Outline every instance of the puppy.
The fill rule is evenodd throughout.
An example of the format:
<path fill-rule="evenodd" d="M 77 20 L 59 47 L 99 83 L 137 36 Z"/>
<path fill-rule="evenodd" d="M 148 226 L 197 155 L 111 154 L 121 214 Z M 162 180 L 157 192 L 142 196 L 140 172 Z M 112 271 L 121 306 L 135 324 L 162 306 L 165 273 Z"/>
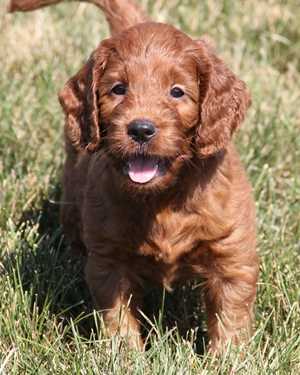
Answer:
<path fill-rule="evenodd" d="M 249 94 L 244 83 L 232 73 L 203 40 L 194 40 L 170 25 L 151 22 L 131 0 L 88 0 L 103 10 L 110 25 L 112 37 L 101 42 L 82 69 L 70 79 L 60 93 L 59 98 L 66 117 L 65 131 L 66 155 L 63 186 L 64 190 L 63 200 L 73 204 L 62 208 L 62 224 L 73 249 L 87 254 L 86 279 L 96 308 L 102 311 L 109 335 L 119 334 L 126 337 L 131 346 L 143 349 L 143 343 L 140 334 L 139 311 L 142 307 L 143 284 L 147 280 L 169 289 L 174 282 L 200 277 L 205 280 L 204 293 L 207 308 L 208 328 L 211 350 L 220 352 L 229 341 L 236 344 L 249 338 L 258 271 L 255 237 L 255 210 L 250 186 L 231 139 L 234 132 L 242 122 L 250 102 Z M 60 2 L 62 0 L 11 0 L 10 11 L 25 11 Z"/>

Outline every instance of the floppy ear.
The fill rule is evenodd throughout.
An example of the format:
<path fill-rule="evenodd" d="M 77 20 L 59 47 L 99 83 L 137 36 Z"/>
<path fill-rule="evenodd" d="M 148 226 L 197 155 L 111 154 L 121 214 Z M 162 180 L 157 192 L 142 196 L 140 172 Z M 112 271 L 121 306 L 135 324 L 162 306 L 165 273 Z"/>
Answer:
<path fill-rule="evenodd" d="M 196 140 L 201 157 L 206 157 L 226 148 L 232 136 L 233 132 L 237 129 L 244 119 L 247 109 L 250 105 L 251 101 L 249 93 L 244 82 L 237 78 L 226 66 L 222 60 L 217 57 L 214 53 L 213 47 L 203 40 L 197 41 L 198 47 L 198 61 L 200 77 L 200 123 L 197 130 Z"/>
<path fill-rule="evenodd" d="M 97 83 L 104 69 L 107 57 L 106 53 L 101 53 L 101 47 L 92 54 L 88 61 L 78 73 L 68 81 L 64 87 L 59 93 L 59 101 L 66 115 L 65 132 L 66 139 L 71 143 L 74 148 L 78 151 L 86 149 L 91 152 L 95 151 L 98 147 L 100 142 L 100 124 L 98 102 Z"/>

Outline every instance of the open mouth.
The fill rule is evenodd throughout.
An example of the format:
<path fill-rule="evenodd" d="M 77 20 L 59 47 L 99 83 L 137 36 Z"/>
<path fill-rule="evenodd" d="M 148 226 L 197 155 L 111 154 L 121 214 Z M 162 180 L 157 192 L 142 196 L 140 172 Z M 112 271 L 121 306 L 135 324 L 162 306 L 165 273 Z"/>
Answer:
<path fill-rule="evenodd" d="M 123 171 L 127 174 L 131 181 L 140 184 L 145 184 L 153 180 L 155 177 L 162 176 L 166 173 L 168 162 L 164 159 L 160 159 L 159 157 L 153 156 L 138 155 L 133 157 L 129 158 Z"/>

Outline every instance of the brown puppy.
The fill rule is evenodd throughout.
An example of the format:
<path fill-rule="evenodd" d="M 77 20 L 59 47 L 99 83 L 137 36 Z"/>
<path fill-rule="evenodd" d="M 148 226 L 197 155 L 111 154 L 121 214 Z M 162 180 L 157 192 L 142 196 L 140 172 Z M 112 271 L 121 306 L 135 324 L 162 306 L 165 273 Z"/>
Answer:
<path fill-rule="evenodd" d="M 195 41 L 171 26 L 147 21 L 146 17 L 130 0 L 89 0 L 104 11 L 110 24 L 113 36 L 100 44 L 84 67 L 66 84 L 59 97 L 66 116 L 65 134 L 67 157 L 64 173 L 64 200 L 74 204 L 63 208 L 62 219 L 64 229 L 73 247 L 87 253 L 86 278 L 97 309 L 104 311 L 104 318 L 110 334 L 118 332 L 127 337 L 131 345 L 142 348 L 139 327 L 138 312 L 142 307 L 143 282 L 149 280 L 169 288 L 173 282 L 200 276 L 206 280 L 204 291 L 207 306 L 208 326 L 212 349 L 218 351 L 231 339 L 236 344 L 249 336 L 258 272 L 255 238 L 255 215 L 251 189 L 231 140 L 232 134 L 243 121 L 250 99 L 244 83 L 234 75 L 203 41 Z M 10 10 L 31 10 L 42 6 L 60 2 L 60 0 L 11 0 Z"/>

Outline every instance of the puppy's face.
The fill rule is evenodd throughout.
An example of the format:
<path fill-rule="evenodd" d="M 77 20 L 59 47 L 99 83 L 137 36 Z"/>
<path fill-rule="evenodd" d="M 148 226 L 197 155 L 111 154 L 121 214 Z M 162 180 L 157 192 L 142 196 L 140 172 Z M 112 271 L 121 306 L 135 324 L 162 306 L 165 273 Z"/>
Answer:
<path fill-rule="evenodd" d="M 184 161 L 192 155 L 191 144 L 196 126 L 199 121 L 199 89 L 197 65 L 195 58 L 186 52 L 188 47 L 193 47 L 190 39 L 176 30 L 165 25 L 150 24 L 142 27 L 131 29 L 118 38 L 108 43 L 108 56 L 103 73 L 99 75 L 97 83 L 98 93 L 98 103 L 100 110 L 100 116 L 105 134 L 108 151 L 115 162 L 115 166 L 126 183 L 136 189 L 161 189 L 168 186 L 174 182 Z"/>
<path fill-rule="evenodd" d="M 60 95 L 61 101 L 67 115 L 66 131 L 73 144 L 81 147 L 84 142 L 90 150 L 104 146 L 122 182 L 126 187 L 140 191 L 161 191 L 175 184 L 183 168 L 196 153 L 201 157 L 206 157 L 225 147 L 233 131 L 242 119 L 249 100 L 243 84 L 209 50 L 203 42 L 196 42 L 171 26 L 154 23 L 139 24 L 116 37 L 103 41 L 88 63 L 67 85 Z"/>

